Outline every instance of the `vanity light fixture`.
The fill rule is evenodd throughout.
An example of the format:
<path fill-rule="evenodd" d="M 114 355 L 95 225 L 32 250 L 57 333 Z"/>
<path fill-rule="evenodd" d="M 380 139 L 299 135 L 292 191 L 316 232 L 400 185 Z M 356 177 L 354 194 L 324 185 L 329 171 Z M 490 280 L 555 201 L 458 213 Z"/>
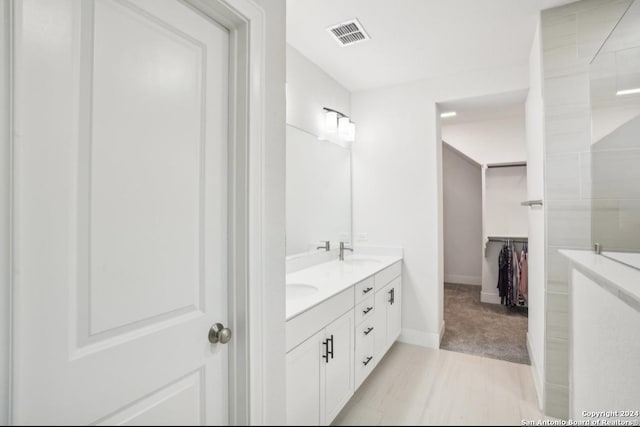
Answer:
<path fill-rule="evenodd" d="M 455 117 L 458 114 L 454 111 L 450 112 L 445 112 L 440 114 L 440 117 L 443 118 Z"/>
<path fill-rule="evenodd" d="M 340 137 L 345 138 L 345 140 L 348 135 L 349 131 L 349 125 L 350 121 L 348 117 L 344 116 L 338 119 L 338 130 Z"/>
<path fill-rule="evenodd" d="M 621 90 L 617 91 L 616 95 L 619 96 L 623 95 L 640 94 L 640 88 L 632 88 L 634 89 L 629 89 Z"/>
<path fill-rule="evenodd" d="M 338 112 L 331 110 L 324 109 L 326 110 L 325 115 L 325 123 L 326 131 L 329 133 L 333 133 L 337 131 L 338 127 Z"/>
<path fill-rule="evenodd" d="M 349 122 L 348 125 L 348 131 L 345 138 L 347 141 L 352 142 L 355 140 L 355 124 L 351 122 Z"/>
<path fill-rule="evenodd" d="M 355 140 L 355 125 L 348 116 L 338 111 L 324 107 L 325 115 L 325 127 L 326 135 L 335 141 L 336 137 L 340 140 L 351 142 Z"/>

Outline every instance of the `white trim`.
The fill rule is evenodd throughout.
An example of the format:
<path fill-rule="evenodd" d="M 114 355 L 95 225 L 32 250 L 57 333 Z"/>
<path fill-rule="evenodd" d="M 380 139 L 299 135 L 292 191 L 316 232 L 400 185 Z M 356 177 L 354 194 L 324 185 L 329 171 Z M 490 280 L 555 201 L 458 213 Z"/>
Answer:
<path fill-rule="evenodd" d="M 0 4 L 0 53 L 0 85 L 2 85 L 0 100 L 1 106 L 0 110 L 4 116 L 0 118 L 0 169 L 1 173 L 0 178 L 0 228 L 0 264 L 0 307 L 0 358 L 0 425 L 12 425 L 12 344 L 12 258 L 11 249 L 13 244 L 12 229 L 12 201 L 13 195 L 12 184 L 13 162 L 12 136 L 13 74 L 12 66 L 13 58 L 13 1 L 5 1 Z"/>
<path fill-rule="evenodd" d="M 544 400 L 543 399 L 544 393 L 543 382 L 542 380 L 543 376 L 538 367 L 542 366 L 535 358 L 535 353 L 530 337 L 529 333 L 527 331 L 527 349 L 530 357 L 532 374 L 534 381 L 538 403 L 538 408 L 542 410 Z"/>
<path fill-rule="evenodd" d="M 484 303 L 499 304 L 502 302 L 498 293 L 490 292 L 486 292 L 482 291 L 480 300 Z"/>
<path fill-rule="evenodd" d="M 446 331 L 445 321 L 443 319 L 441 326 L 439 336 L 438 348 L 439 348 L 443 338 Z"/>
<path fill-rule="evenodd" d="M 233 282 L 229 284 L 233 289 L 230 311 L 233 315 L 233 324 L 236 340 L 230 351 L 230 364 L 235 364 L 230 372 L 230 423 L 240 425 L 247 424 L 258 425 L 267 423 L 264 400 L 269 383 L 263 379 L 268 371 L 265 366 L 266 355 L 277 342 L 265 342 L 265 337 L 275 335 L 280 325 L 272 325 L 265 316 L 266 299 L 269 294 L 263 291 L 269 278 L 264 262 L 269 252 L 264 224 L 267 218 L 267 210 L 265 206 L 265 100 L 265 70 L 266 66 L 265 39 L 266 16 L 264 10 L 252 0 L 188 0 L 192 5 L 216 18 L 229 29 L 232 52 L 230 62 L 234 70 L 234 96 L 230 101 L 233 118 L 231 132 L 234 136 L 232 185 L 233 193 L 229 211 L 233 220 L 231 232 L 233 237 L 230 249 Z M 283 338 L 285 323 L 281 325 Z M 280 399 L 284 406 L 284 395 Z M 265 330 L 270 327 L 270 334 Z"/>
<path fill-rule="evenodd" d="M 409 344 L 416 345 L 428 348 L 439 349 L 440 339 L 440 333 L 435 333 L 415 330 L 415 329 L 402 328 L 400 336 L 398 339 L 398 341 Z"/>
<path fill-rule="evenodd" d="M 447 283 L 459 284 L 474 285 L 481 286 L 482 282 L 482 278 L 479 276 L 472 276 L 452 274 L 444 274 L 444 282 Z"/>

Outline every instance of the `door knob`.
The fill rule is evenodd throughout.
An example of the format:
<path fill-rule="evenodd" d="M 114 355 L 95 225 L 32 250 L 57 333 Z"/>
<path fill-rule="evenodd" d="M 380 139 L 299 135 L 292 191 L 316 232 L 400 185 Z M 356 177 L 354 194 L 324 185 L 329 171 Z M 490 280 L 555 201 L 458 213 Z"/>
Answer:
<path fill-rule="evenodd" d="M 225 328 L 221 323 L 215 323 L 209 330 L 208 338 L 210 342 L 214 344 L 220 342 L 221 344 L 225 344 L 229 342 L 231 338 L 232 334 L 231 330 L 229 328 Z"/>

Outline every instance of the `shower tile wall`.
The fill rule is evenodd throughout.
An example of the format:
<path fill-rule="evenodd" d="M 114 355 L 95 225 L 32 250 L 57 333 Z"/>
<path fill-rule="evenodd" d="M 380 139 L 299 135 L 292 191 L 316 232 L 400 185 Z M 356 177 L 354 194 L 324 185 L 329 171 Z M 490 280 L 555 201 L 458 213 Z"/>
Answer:
<path fill-rule="evenodd" d="M 589 77 L 589 63 L 613 28 L 633 0 L 583 0 L 568 5 L 543 11 L 541 16 L 545 114 L 545 197 L 547 245 L 546 273 L 545 370 L 544 388 L 545 396 L 544 409 L 549 416 L 566 419 L 568 415 L 569 378 L 568 359 L 568 294 L 567 276 L 568 264 L 557 251 L 562 248 L 589 249 L 591 245 L 591 187 L 590 172 L 591 151 Z"/>

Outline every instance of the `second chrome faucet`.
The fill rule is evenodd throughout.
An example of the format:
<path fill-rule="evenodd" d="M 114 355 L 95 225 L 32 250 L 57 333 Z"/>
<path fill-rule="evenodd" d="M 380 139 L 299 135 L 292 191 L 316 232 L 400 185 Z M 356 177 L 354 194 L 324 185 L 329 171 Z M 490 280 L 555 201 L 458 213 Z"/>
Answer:
<path fill-rule="evenodd" d="M 353 248 L 345 247 L 345 242 L 341 241 L 340 243 L 339 258 L 340 261 L 344 261 L 344 251 L 347 250 L 353 252 Z"/>

